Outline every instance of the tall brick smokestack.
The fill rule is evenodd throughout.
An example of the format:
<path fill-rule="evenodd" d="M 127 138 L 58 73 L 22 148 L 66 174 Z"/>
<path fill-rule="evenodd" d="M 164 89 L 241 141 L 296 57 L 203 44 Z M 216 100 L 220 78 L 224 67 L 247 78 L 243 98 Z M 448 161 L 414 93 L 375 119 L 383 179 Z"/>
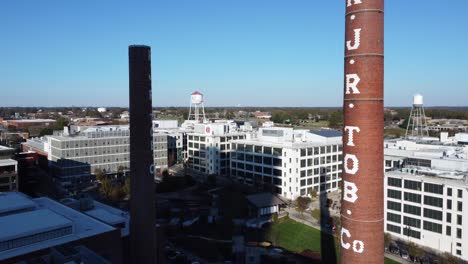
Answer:
<path fill-rule="evenodd" d="M 343 112 L 344 110 L 343 159 L 343 192 L 341 216 L 342 221 L 341 240 L 341 263 L 383 263 L 384 257 L 383 225 L 384 221 L 383 186 L 383 117 L 384 45 L 384 0 L 345 0 L 346 8 L 345 58 L 344 63 L 345 79 Z"/>
<path fill-rule="evenodd" d="M 152 140 L 152 104 L 151 81 L 151 51 L 149 46 L 134 45 L 129 47 L 129 63 L 130 109 L 130 158 L 131 180 L 131 194 L 130 209 L 131 213 L 130 236 L 130 259 L 131 263 L 155 263 L 156 244 L 154 235 L 155 219 L 154 178 L 154 166 Z"/>

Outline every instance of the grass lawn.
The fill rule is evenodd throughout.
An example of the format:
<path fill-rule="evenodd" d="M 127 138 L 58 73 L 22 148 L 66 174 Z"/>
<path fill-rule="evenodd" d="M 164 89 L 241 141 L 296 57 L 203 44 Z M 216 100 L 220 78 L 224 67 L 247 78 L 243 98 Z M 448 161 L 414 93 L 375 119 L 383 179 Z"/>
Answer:
<path fill-rule="evenodd" d="M 290 219 L 286 219 L 273 223 L 269 228 L 268 233 L 268 237 L 273 243 L 278 245 L 290 251 L 295 252 L 301 252 L 307 249 L 317 252 L 320 252 L 320 248 L 321 232 L 318 230 Z"/>
<path fill-rule="evenodd" d="M 274 223 L 273 222 L 267 231 L 267 240 L 271 241 L 276 245 L 284 248 L 292 252 L 301 252 L 305 250 L 310 250 L 316 252 L 321 252 L 321 231 L 290 219 L 285 219 Z M 339 263 L 340 248 L 336 240 L 334 240 L 335 244 L 336 255 Z M 399 263 L 385 257 L 385 264 L 397 264 Z"/>
<path fill-rule="evenodd" d="M 385 264 L 399 264 L 401 263 L 388 258 L 385 258 L 384 263 Z"/>

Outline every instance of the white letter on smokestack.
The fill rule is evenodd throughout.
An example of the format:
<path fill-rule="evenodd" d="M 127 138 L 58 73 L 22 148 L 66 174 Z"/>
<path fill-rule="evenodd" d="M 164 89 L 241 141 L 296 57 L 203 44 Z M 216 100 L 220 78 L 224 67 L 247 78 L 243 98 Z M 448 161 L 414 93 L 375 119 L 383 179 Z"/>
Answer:
<path fill-rule="evenodd" d="M 344 190 L 343 200 L 353 203 L 358 199 L 357 193 L 358 189 L 355 184 L 351 182 L 343 181 L 344 183 L 343 191 Z"/>
<path fill-rule="evenodd" d="M 351 154 L 346 154 L 344 158 L 343 165 L 346 173 L 355 175 L 354 174 L 359 170 L 359 161 L 356 156 L 357 155 Z M 353 164 L 352 168 L 349 168 L 349 161 L 350 159 L 353 163 Z"/>
<path fill-rule="evenodd" d="M 348 0 L 347 3 L 347 7 L 351 7 L 349 6 L 353 5 L 352 2 L 352 0 Z M 354 0 L 354 4 L 361 4 L 362 3 L 361 0 Z"/>
<path fill-rule="evenodd" d="M 361 28 L 357 28 L 359 29 L 354 29 L 354 45 L 351 45 L 351 41 L 350 40 L 346 41 L 346 46 L 348 50 L 355 50 L 359 48 L 360 44 L 360 36 Z"/>
<path fill-rule="evenodd" d="M 349 249 L 351 245 L 349 244 L 351 243 L 344 242 L 343 237 L 344 233 L 349 239 L 351 236 L 350 231 L 343 227 L 341 229 L 341 244 L 343 248 L 348 249 Z"/>
<path fill-rule="evenodd" d="M 353 94 L 360 94 L 360 92 L 357 86 L 360 81 L 360 79 L 358 75 L 356 74 L 347 74 L 346 77 L 346 94 L 350 94 L 352 92 L 349 90 L 352 90 Z M 353 80 L 353 82 L 350 81 Z"/>
<path fill-rule="evenodd" d="M 355 131 L 359 133 L 360 132 L 360 128 L 356 126 L 346 126 L 345 129 L 345 131 L 348 131 L 348 139 L 347 146 L 355 146 L 353 140 L 353 131 Z"/>

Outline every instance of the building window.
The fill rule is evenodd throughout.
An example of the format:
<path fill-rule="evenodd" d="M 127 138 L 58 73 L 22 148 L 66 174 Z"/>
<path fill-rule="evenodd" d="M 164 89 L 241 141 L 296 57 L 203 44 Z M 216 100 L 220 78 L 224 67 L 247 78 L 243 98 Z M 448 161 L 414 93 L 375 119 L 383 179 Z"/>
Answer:
<path fill-rule="evenodd" d="M 414 206 L 406 204 L 404 206 L 404 212 L 415 215 L 420 216 L 421 214 L 421 208 L 419 207 Z"/>
<path fill-rule="evenodd" d="M 447 236 L 451 236 L 451 227 L 450 226 L 446 226 L 446 234 Z"/>
<path fill-rule="evenodd" d="M 388 189 L 387 194 L 388 197 L 396 199 L 401 199 L 401 191 L 394 190 L 390 189 Z"/>
<path fill-rule="evenodd" d="M 462 232 L 461 228 L 457 228 L 457 237 L 458 239 L 462 239 Z"/>
<path fill-rule="evenodd" d="M 442 212 L 426 208 L 424 208 L 424 217 L 425 217 L 442 221 Z"/>
<path fill-rule="evenodd" d="M 442 231 L 442 225 L 440 224 L 435 223 L 427 221 L 424 221 L 423 224 L 423 229 L 426 230 L 433 232 L 440 233 L 441 235 Z"/>
<path fill-rule="evenodd" d="M 389 186 L 400 187 L 402 186 L 402 181 L 401 179 L 388 177 L 387 182 Z"/>
<path fill-rule="evenodd" d="M 401 203 L 394 202 L 390 201 L 387 201 L 387 209 L 396 211 L 400 212 L 401 210 Z"/>
<path fill-rule="evenodd" d="M 393 225 L 389 224 L 387 224 L 387 231 L 399 234 L 401 233 L 401 228 L 398 226 Z"/>
<path fill-rule="evenodd" d="M 413 218 L 405 216 L 404 217 L 404 225 L 413 227 L 420 228 L 420 224 L 422 222 L 418 219 Z"/>
<path fill-rule="evenodd" d="M 460 212 L 462 212 L 462 203 L 463 202 L 459 201 L 457 203 L 457 210 Z"/>
<path fill-rule="evenodd" d="M 407 228 L 403 228 L 403 235 L 413 237 L 419 239 L 420 239 L 420 232 L 415 230 L 411 229 L 411 227 L 405 227 Z"/>
<path fill-rule="evenodd" d="M 424 188 L 425 192 L 428 192 L 438 194 L 443 194 L 443 185 L 427 183 L 424 183 Z"/>
<path fill-rule="evenodd" d="M 398 223 L 401 223 L 401 216 L 399 215 L 387 212 L 387 221 Z"/>
<path fill-rule="evenodd" d="M 451 213 L 446 213 L 446 222 L 451 223 Z"/>
<path fill-rule="evenodd" d="M 452 196 L 452 188 L 448 188 L 447 190 L 447 194 L 448 196 Z"/>
<path fill-rule="evenodd" d="M 405 180 L 404 185 L 405 188 L 408 189 L 416 190 L 420 191 L 421 189 L 421 182 L 413 181 L 409 180 Z"/>
<path fill-rule="evenodd" d="M 424 204 L 433 206 L 438 207 L 442 207 L 443 205 L 443 200 L 444 199 L 430 196 L 424 196 Z"/>
<path fill-rule="evenodd" d="M 461 215 L 457 215 L 457 225 L 462 225 L 462 216 Z"/>
<path fill-rule="evenodd" d="M 413 202 L 416 203 L 421 203 L 421 195 L 412 193 L 405 192 L 404 195 L 404 200 L 407 201 Z"/>
<path fill-rule="evenodd" d="M 447 209 L 451 210 L 452 208 L 452 200 L 447 200 Z"/>
<path fill-rule="evenodd" d="M 458 192 L 458 198 L 463 198 L 463 190 L 459 189 L 457 190 Z"/>

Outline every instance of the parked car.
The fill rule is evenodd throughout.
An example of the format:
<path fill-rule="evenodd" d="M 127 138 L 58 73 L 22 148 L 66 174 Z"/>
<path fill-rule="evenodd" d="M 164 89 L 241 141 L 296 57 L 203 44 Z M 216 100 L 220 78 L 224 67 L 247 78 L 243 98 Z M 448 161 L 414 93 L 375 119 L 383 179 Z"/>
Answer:
<path fill-rule="evenodd" d="M 408 258 L 409 260 L 409 256 L 408 251 L 404 250 L 400 250 L 400 255 L 402 258 L 407 260 Z"/>

